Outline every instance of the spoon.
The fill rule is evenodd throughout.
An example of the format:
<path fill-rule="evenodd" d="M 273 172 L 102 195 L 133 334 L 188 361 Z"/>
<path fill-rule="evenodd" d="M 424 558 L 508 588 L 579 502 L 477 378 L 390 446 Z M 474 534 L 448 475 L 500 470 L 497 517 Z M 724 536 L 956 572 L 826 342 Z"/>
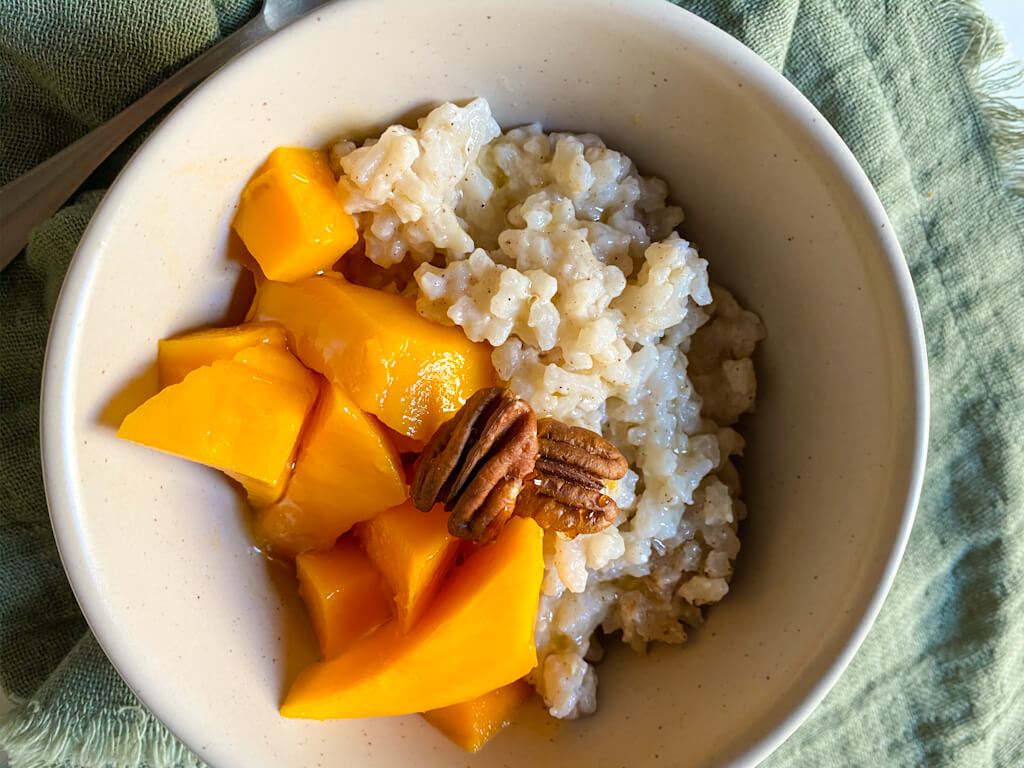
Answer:
<path fill-rule="evenodd" d="M 4 269 L 24 247 L 32 230 L 55 213 L 102 162 L 151 116 L 175 97 L 194 86 L 236 56 L 304 14 L 323 4 L 328 0 L 264 0 L 260 13 L 231 35 L 195 59 L 175 74 L 112 118 L 50 158 L 0 189 L 0 269 Z"/>

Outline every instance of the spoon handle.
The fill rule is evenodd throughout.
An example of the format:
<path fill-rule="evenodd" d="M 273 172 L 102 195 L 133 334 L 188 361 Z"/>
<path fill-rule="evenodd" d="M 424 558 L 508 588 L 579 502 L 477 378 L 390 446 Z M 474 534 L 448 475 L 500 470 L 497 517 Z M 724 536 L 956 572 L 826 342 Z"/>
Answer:
<path fill-rule="evenodd" d="M 0 269 L 4 268 L 25 246 L 32 230 L 55 213 L 102 162 L 150 117 L 174 98 L 195 85 L 235 56 L 269 35 L 271 30 L 260 14 L 112 118 L 36 167 L 0 188 Z"/>

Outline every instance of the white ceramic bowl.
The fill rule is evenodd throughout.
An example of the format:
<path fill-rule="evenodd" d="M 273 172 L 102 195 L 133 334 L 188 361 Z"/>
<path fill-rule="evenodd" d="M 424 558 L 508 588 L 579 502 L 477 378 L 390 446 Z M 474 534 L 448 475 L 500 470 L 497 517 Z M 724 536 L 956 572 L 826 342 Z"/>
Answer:
<path fill-rule="evenodd" d="M 922 473 L 927 427 L 926 364 L 921 326 L 908 270 L 879 201 L 851 154 L 825 120 L 781 76 L 726 34 L 660 0 L 567 2 L 354 0 L 322 9 L 233 63 L 178 107 L 125 169 L 83 238 L 65 285 L 48 348 L 43 401 L 44 462 L 52 519 L 65 565 L 88 621 L 119 672 L 159 718 L 213 766 L 416 765 L 698 765 L 754 763 L 778 745 L 825 695 L 862 641 L 891 583 L 911 525 Z M 749 423 L 745 479 L 750 512 L 732 591 L 688 646 L 656 649 L 645 658 L 619 650 L 601 664 L 599 713 L 586 720 L 555 724 L 535 706 L 472 761 L 416 716 L 326 723 L 284 720 L 276 712 L 286 683 L 314 651 L 296 602 L 251 546 L 236 494 L 218 473 L 114 439 L 119 416 L 156 387 L 152 367 L 158 338 L 222 318 L 229 304 L 239 268 L 225 257 L 230 221 L 240 188 L 272 147 L 281 144 L 322 145 L 337 135 L 365 134 L 440 102 L 485 95 L 503 126 L 538 120 L 551 129 L 593 131 L 634 158 L 644 172 L 664 177 L 688 215 L 685 229 L 711 263 L 711 274 L 762 316 L 769 333 L 759 352 L 760 407 Z"/>

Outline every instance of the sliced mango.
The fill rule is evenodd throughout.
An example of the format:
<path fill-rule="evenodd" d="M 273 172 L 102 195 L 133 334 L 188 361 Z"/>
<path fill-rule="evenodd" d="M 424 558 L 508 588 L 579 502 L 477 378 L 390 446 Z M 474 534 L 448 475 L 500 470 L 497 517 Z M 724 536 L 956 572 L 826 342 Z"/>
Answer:
<path fill-rule="evenodd" d="M 273 151 L 243 189 L 233 224 L 235 230 L 266 276 L 271 280 L 294 281 L 328 269 L 359 240 L 355 221 L 345 210 L 335 191 L 336 181 L 329 167 L 326 153 L 310 149 L 279 147 Z"/>
<path fill-rule="evenodd" d="M 393 592 L 399 623 L 403 632 L 408 632 L 420 618 L 434 597 L 451 566 L 460 547 L 461 541 L 450 535 L 447 526 L 448 514 L 440 504 L 427 513 L 420 512 L 410 501 L 387 510 L 358 525 L 355 532 L 362 543 L 368 557 Z"/>
<path fill-rule="evenodd" d="M 303 670 L 290 688 L 280 709 L 285 717 L 318 719 L 353 718 L 403 714 L 437 709 L 473 699 L 525 676 L 536 664 L 534 629 L 543 570 L 543 532 L 533 520 L 515 517 L 497 539 L 457 567 L 423 617 L 407 635 L 402 633 L 398 621 L 389 622 L 333 660 L 317 663 Z"/>
<path fill-rule="evenodd" d="M 301 553 L 296 560 L 296 571 L 299 583 L 299 592 L 305 603 L 315 630 L 322 658 L 329 659 L 338 655 L 355 641 L 371 632 L 392 617 L 393 603 L 390 592 L 377 571 L 352 537 L 344 536 L 328 551 Z"/>
<path fill-rule="evenodd" d="M 258 287 L 253 320 L 280 322 L 288 331 L 290 346 L 307 366 L 324 374 L 336 384 L 344 387 L 363 410 L 375 415 L 389 427 L 420 442 L 427 441 L 441 423 L 450 418 L 474 391 L 494 384 L 489 345 L 470 342 L 459 328 L 440 326 L 417 315 L 413 300 L 352 284 L 334 272 L 292 283 L 265 281 Z"/>
<path fill-rule="evenodd" d="M 275 323 L 251 323 L 225 328 L 216 328 L 192 332 L 158 341 L 158 380 L 161 388 L 178 383 L 191 371 L 219 360 L 229 359 L 243 349 L 265 343 L 282 348 L 286 348 L 286 335 L 283 327 Z"/>
<path fill-rule="evenodd" d="M 284 349 L 270 345 L 258 345 L 241 350 L 232 360 L 243 363 L 281 382 L 289 382 L 296 387 L 308 391 L 311 387 L 318 392 L 323 379 L 307 369 Z M 241 484 L 246 491 L 250 504 L 256 508 L 271 504 L 280 499 L 289 482 L 295 457 L 300 445 L 297 440 L 292 452 L 291 458 L 276 480 L 268 482 L 233 471 L 226 471 L 227 475 Z M 307 419 L 314 409 L 318 398 L 314 398 L 314 405 L 307 413 Z M 299 433 L 300 439 L 304 431 L 305 422 Z"/>
<path fill-rule="evenodd" d="M 177 455 L 224 471 L 244 484 L 251 495 L 269 498 L 280 494 L 287 480 L 301 429 L 317 398 L 318 378 L 284 349 L 265 344 L 239 351 L 231 360 L 221 360 L 194 370 L 179 383 L 166 387 L 125 417 L 117 433 L 118 437 Z"/>
<path fill-rule="evenodd" d="M 425 443 L 409 437 L 386 426 L 375 417 L 370 417 L 377 420 L 386 431 L 391 442 L 399 453 L 404 454 L 410 453 L 417 454 L 422 453 L 425 448 Z"/>
<path fill-rule="evenodd" d="M 292 557 L 305 550 L 329 548 L 337 538 L 355 524 L 397 504 L 407 497 L 403 466 L 383 427 L 360 410 L 344 390 L 322 379 L 322 394 L 303 435 L 292 475 L 284 496 L 276 503 L 257 512 L 255 530 L 257 542 L 274 554 Z"/>
<path fill-rule="evenodd" d="M 424 718 L 457 745 L 472 753 L 479 751 L 488 741 L 510 723 L 515 711 L 530 697 L 532 687 L 522 679 L 473 699 L 443 708 L 421 713 Z"/>

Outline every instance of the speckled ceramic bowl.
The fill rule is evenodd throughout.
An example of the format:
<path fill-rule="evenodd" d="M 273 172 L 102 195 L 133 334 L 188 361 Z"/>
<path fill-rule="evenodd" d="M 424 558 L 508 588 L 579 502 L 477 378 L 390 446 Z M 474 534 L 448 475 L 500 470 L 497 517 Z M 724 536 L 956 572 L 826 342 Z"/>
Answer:
<path fill-rule="evenodd" d="M 45 475 L 54 526 L 67 571 L 90 624 L 122 676 L 159 718 L 212 766 L 590 765 L 603 766 L 752 764 L 776 747 L 825 695 L 862 641 L 891 583 L 909 531 L 922 473 L 927 425 L 926 365 L 921 326 L 908 270 L 879 201 L 859 166 L 831 127 L 783 78 L 732 38 L 665 2 L 462 0 L 353 0 L 324 8 L 234 62 L 183 103 L 144 146 L 113 187 L 79 247 L 57 311 L 46 364 L 43 409 Z M 687 213 L 686 232 L 711 262 L 713 275 L 763 318 L 769 334 L 759 351 L 760 409 L 750 420 L 744 473 L 750 510 L 732 591 L 687 647 L 657 648 L 645 658 L 614 649 L 600 667 L 599 713 L 582 721 L 557 723 L 529 705 L 518 722 L 471 760 L 416 716 L 322 723 L 284 720 L 276 712 L 286 684 L 313 655 L 312 639 L 290 592 L 252 549 L 237 495 L 218 473 L 114 439 L 114 428 L 127 409 L 153 390 L 156 339 L 226 316 L 240 268 L 226 257 L 230 219 L 240 188 L 272 147 L 281 144 L 320 145 L 340 134 L 365 134 L 441 101 L 486 96 L 503 126 L 538 120 L 549 128 L 595 132 L 667 182 Z"/>

